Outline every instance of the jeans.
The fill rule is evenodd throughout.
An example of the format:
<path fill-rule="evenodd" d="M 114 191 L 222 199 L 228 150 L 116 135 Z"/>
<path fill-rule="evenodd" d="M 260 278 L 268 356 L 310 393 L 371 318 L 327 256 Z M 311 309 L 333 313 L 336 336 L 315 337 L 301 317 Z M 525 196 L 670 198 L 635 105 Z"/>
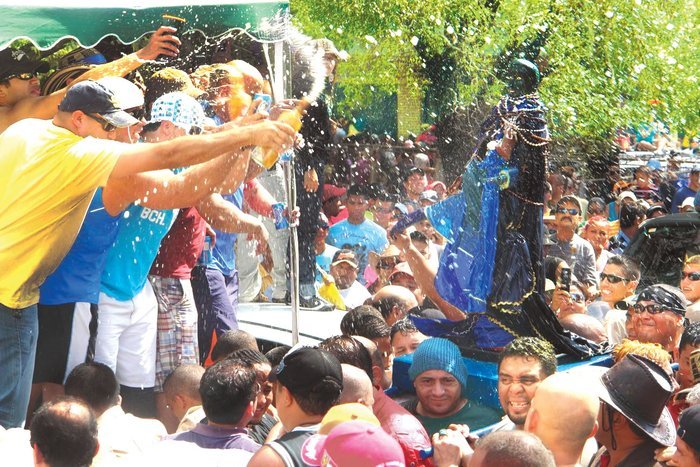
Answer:
<path fill-rule="evenodd" d="M 220 270 L 199 266 L 193 269 L 191 279 L 195 302 L 198 312 L 198 337 L 200 360 L 203 364 L 207 361 L 218 337 L 228 330 L 235 330 L 239 328 L 237 319 L 238 301 L 238 271 L 233 271 L 230 276 L 225 276 Z"/>
<path fill-rule="evenodd" d="M 23 426 L 28 408 L 36 352 L 38 331 L 38 319 L 37 304 L 21 309 L 13 309 L 0 304 L 0 426 L 9 429 Z"/>

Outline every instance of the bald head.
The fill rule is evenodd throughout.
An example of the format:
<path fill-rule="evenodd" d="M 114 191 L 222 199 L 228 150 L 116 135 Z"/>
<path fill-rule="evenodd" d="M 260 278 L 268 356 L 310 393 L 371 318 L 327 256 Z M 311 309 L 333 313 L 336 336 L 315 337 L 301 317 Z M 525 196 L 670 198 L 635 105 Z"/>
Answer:
<path fill-rule="evenodd" d="M 417 307 L 418 303 L 415 296 L 412 291 L 404 287 L 395 285 L 387 285 L 379 290 L 373 297 L 374 306 L 378 308 L 382 315 L 389 325 L 393 324 L 397 321 L 404 318 L 411 309 Z"/>
<path fill-rule="evenodd" d="M 469 464 L 470 467 L 506 466 L 511 467 L 554 467 L 555 463 L 552 454 L 535 435 L 518 430 L 511 431 L 498 431 L 489 434 L 479 441 Z"/>
<path fill-rule="evenodd" d="M 205 371 L 204 368 L 198 365 L 189 364 L 178 366 L 166 379 L 163 386 L 163 391 L 167 402 L 173 412 L 177 418 L 182 419 L 189 408 L 196 405 L 201 405 L 201 397 L 199 391 L 200 382 Z"/>
<path fill-rule="evenodd" d="M 531 407 L 525 423 L 525 429 L 540 438 L 547 448 L 553 451 L 557 464 L 574 463 L 580 456 L 586 440 L 594 435 L 597 429 L 597 418 L 599 407 L 599 399 L 591 387 L 581 383 L 581 379 L 573 375 L 565 373 L 555 373 L 541 382 L 531 402 Z"/>
<path fill-rule="evenodd" d="M 374 403 L 373 390 L 372 383 L 367 373 L 354 366 L 347 364 L 342 364 L 343 382 L 343 388 L 338 404 L 351 403 L 359 403 L 364 405 L 371 409 Z"/>
<path fill-rule="evenodd" d="M 264 80 L 262 75 L 259 70 L 252 65 L 242 60 L 233 60 L 227 63 L 236 68 L 243 76 L 245 90 L 249 95 L 262 92 Z"/>
<path fill-rule="evenodd" d="M 580 313 L 574 313 L 559 320 L 563 328 L 588 339 L 595 343 L 599 344 L 607 341 L 608 338 L 602 323 L 592 316 Z"/>
<path fill-rule="evenodd" d="M 162 388 L 166 394 L 171 396 L 180 395 L 185 395 L 192 398 L 199 399 L 199 388 L 202 377 L 205 371 L 203 367 L 193 364 L 179 365 L 167 378 Z"/>

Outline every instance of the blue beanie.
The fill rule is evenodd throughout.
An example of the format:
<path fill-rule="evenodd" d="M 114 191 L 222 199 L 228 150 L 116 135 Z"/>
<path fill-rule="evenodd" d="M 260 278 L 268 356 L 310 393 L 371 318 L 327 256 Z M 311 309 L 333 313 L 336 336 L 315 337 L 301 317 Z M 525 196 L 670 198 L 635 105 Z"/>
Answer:
<path fill-rule="evenodd" d="M 463 398 L 466 396 L 468 372 L 458 347 L 452 342 L 443 338 L 429 338 L 421 343 L 413 354 L 413 360 L 409 370 L 409 375 L 412 382 L 422 373 L 431 370 L 441 370 L 450 373 L 461 385 Z"/>

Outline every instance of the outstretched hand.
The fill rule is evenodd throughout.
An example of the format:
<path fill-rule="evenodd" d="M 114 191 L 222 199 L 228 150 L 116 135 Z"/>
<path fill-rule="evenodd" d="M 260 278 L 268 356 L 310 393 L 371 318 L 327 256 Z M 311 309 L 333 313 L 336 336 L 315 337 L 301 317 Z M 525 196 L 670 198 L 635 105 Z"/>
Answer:
<path fill-rule="evenodd" d="M 167 26 L 161 26 L 158 30 L 154 32 L 146 46 L 136 52 L 137 57 L 142 60 L 155 60 L 159 55 L 163 55 L 171 57 L 176 57 L 179 53 L 179 46 L 181 45 L 181 41 L 177 37 L 173 35 L 177 30 L 175 28 Z"/>
<path fill-rule="evenodd" d="M 273 121 L 264 121 L 258 124 L 250 126 L 245 130 L 251 132 L 251 136 L 250 145 L 269 148 L 278 153 L 282 153 L 293 147 L 296 133 L 292 127 L 285 123 Z"/>

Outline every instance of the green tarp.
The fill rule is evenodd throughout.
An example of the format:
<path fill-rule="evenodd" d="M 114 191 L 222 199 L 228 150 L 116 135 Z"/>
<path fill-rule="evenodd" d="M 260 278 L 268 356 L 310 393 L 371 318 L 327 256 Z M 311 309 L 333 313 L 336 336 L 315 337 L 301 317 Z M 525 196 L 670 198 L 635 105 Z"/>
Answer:
<path fill-rule="evenodd" d="M 75 38 L 83 47 L 90 47 L 108 35 L 117 36 L 121 42 L 128 44 L 153 31 L 161 24 L 163 13 L 187 19 L 187 27 L 199 30 L 209 37 L 221 35 L 233 29 L 244 30 L 256 39 L 276 40 L 261 26 L 273 18 L 288 11 L 288 0 L 208 1 L 191 2 L 159 0 L 93 0 L 93 7 L 87 0 L 56 0 L 52 2 L 45 0 L 27 0 L 23 2 L 13 1 L 8 5 L 5 1 L 0 7 L 3 24 L 0 28 L 0 50 L 18 38 L 30 39 L 39 49 L 47 50 L 63 38 Z"/>

